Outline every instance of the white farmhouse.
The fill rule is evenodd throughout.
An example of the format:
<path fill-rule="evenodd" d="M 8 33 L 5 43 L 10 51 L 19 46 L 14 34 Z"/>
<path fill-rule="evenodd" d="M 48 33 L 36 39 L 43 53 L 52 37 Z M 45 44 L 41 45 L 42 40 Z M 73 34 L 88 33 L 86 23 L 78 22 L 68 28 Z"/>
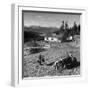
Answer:
<path fill-rule="evenodd" d="M 44 40 L 47 41 L 54 42 L 58 42 L 59 41 L 58 38 L 54 37 L 45 37 Z"/>
<path fill-rule="evenodd" d="M 66 39 L 69 40 L 73 40 L 73 38 L 74 37 L 70 36 Z"/>
<path fill-rule="evenodd" d="M 49 33 L 44 36 L 44 41 L 55 42 L 61 42 L 60 37 L 63 37 L 61 35 L 51 34 L 53 33 Z"/>

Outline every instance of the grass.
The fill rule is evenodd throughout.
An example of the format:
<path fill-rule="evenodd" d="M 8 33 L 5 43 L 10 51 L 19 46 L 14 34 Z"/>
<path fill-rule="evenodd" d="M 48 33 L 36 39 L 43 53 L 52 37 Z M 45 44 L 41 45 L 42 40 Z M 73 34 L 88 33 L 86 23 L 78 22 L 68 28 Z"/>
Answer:
<path fill-rule="evenodd" d="M 80 73 L 80 67 L 77 67 L 73 69 L 57 70 L 54 68 L 56 67 L 43 65 L 42 66 L 38 64 L 37 59 L 38 61 L 38 57 L 40 54 L 44 55 L 45 59 L 45 62 L 48 63 L 58 60 L 61 60 L 59 59 L 67 56 L 67 52 L 71 52 L 73 56 L 77 58 L 78 61 L 80 61 L 80 49 L 79 45 L 78 47 L 76 47 L 76 43 L 74 46 L 74 42 L 69 42 L 67 43 L 61 43 L 63 44 L 59 43 L 50 43 L 51 47 L 52 48 L 47 48 L 49 49 L 45 50 L 32 54 L 31 55 L 29 51 L 28 53 L 30 54 L 25 55 L 24 58 L 24 72 L 23 70 L 24 74 L 24 77 L 36 77 L 51 76 L 58 76 L 73 75 L 79 75 Z M 26 52 L 25 50 L 24 52 Z"/>

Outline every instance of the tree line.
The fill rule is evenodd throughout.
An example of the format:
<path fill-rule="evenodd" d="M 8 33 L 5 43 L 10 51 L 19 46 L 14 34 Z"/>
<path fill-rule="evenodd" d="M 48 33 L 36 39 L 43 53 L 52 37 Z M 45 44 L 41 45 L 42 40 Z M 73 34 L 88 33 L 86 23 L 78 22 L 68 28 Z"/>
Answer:
<path fill-rule="evenodd" d="M 63 39 L 64 42 L 67 38 L 67 37 L 72 36 L 73 37 L 75 35 L 80 35 L 80 23 L 78 26 L 75 21 L 72 27 L 69 27 L 69 26 L 68 22 L 66 22 L 62 21 L 62 23 L 59 29 L 60 30 L 53 32 L 56 33 L 58 35 L 62 33 L 63 35 L 62 39 Z"/>

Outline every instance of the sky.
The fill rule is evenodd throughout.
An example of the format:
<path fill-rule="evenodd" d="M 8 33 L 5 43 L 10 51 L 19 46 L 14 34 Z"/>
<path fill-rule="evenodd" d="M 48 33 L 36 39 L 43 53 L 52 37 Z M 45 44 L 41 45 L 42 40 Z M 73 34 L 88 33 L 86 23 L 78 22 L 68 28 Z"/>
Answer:
<path fill-rule="evenodd" d="M 61 25 L 62 21 L 68 22 L 69 27 L 72 27 L 74 22 L 77 22 L 75 23 L 80 24 L 80 15 L 78 14 L 68 14 L 64 13 L 66 14 L 61 13 L 57 13 L 43 12 L 38 12 L 32 11 L 34 12 L 30 11 L 24 11 L 23 14 L 24 22 L 24 26 L 29 26 L 27 27 L 32 26 L 36 26 L 51 27 L 58 27 L 58 29 Z"/>

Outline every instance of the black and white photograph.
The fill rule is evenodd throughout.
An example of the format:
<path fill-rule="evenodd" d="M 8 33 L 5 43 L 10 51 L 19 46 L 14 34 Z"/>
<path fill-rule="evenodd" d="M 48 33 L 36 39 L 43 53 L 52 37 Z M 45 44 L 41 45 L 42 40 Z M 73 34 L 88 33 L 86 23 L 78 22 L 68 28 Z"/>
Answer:
<path fill-rule="evenodd" d="M 31 11 L 23 10 L 22 13 L 22 32 L 23 30 L 22 36 L 23 42 L 22 47 L 22 78 L 35 77 L 44 77 L 49 76 L 47 77 L 60 76 L 70 76 L 74 75 L 76 76 L 81 74 L 80 71 L 81 60 L 80 59 L 80 34 L 81 30 L 80 15 L 79 13 L 68 13 L 58 12 L 40 11 Z"/>

